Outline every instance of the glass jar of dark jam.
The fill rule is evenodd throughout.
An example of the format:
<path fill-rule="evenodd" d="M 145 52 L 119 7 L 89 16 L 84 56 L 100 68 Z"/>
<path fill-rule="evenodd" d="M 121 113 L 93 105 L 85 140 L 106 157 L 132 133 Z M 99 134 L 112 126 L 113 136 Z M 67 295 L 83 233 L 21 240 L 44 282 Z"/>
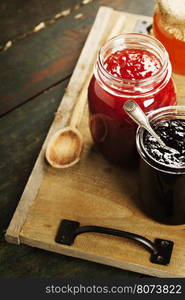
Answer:
<path fill-rule="evenodd" d="M 185 224 L 185 106 L 169 106 L 149 113 L 148 116 L 150 123 L 156 132 L 171 150 L 161 147 L 155 139 L 143 128 L 139 127 L 136 134 L 136 141 L 137 149 L 141 157 L 140 164 L 139 185 L 140 193 L 139 191 L 140 199 L 141 209 L 150 217 L 161 223 L 176 225 Z"/>
<path fill-rule="evenodd" d="M 176 104 L 176 95 L 174 83 L 171 77 L 171 66 L 167 52 L 162 44 L 154 38 L 146 35 L 131 33 L 120 35 L 110 40 L 100 49 L 95 67 L 94 74 L 90 82 L 88 90 L 88 98 L 90 114 L 90 128 L 93 139 L 100 152 L 109 160 L 120 165 L 127 166 L 136 165 L 137 159 L 135 143 L 136 124 L 123 112 L 123 103 L 129 99 L 134 99 L 141 107 L 146 112 L 165 106 Z"/>

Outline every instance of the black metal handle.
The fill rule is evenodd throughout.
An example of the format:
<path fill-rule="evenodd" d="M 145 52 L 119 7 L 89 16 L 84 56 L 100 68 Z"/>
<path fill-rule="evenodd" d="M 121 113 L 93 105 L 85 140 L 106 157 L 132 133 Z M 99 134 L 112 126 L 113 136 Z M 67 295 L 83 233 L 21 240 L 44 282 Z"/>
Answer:
<path fill-rule="evenodd" d="M 69 220 L 62 220 L 57 233 L 55 241 L 62 244 L 68 245 L 72 245 L 76 237 L 80 234 L 89 232 L 93 232 L 107 234 L 125 238 L 133 240 L 143 246 L 151 252 L 151 262 L 159 264 L 165 265 L 169 264 L 173 247 L 173 242 L 167 240 L 157 239 L 153 242 L 146 238 L 140 235 L 133 233 L 125 231 L 104 227 L 96 226 L 80 226 L 80 222 Z"/>
<path fill-rule="evenodd" d="M 101 227 L 97 226 L 80 226 L 82 227 L 78 227 L 74 232 L 74 238 L 78 235 L 82 233 L 93 232 L 107 234 L 111 235 L 125 238 L 133 240 L 145 247 L 150 251 L 153 253 L 157 253 L 157 249 L 153 243 L 148 239 L 144 237 L 143 236 L 128 232 L 114 229 L 110 228 Z"/>

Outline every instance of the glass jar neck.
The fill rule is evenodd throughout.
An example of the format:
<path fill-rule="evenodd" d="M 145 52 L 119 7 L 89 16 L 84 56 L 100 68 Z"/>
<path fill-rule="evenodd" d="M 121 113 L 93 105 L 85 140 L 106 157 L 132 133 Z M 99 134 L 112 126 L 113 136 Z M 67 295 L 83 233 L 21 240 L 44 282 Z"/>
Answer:
<path fill-rule="evenodd" d="M 171 77 L 172 70 L 171 69 L 171 63 L 170 65 L 168 54 L 163 45 L 159 41 L 152 37 L 144 34 L 129 33 L 117 36 L 110 40 L 100 49 L 95 67 L 94 73 L 96 78 L 103 89 L 112 94 L 120 96 L 128 97 L 132 96 L 134 98 L 143 97 L 143 93 L 147 96 L 151 96 L 159 92 L 162 88 L 166 86 Z M 108 72 L 105 67 L 105 62 L 108 57 L 112 54 L 123 49 L 142 49 L 146 50 L 155 55 L 160 62 L 161 67 L 157 73 L 145 79 L 137 80 L 129 80 L 115 77 Z"/>
<path fill-rule="evenodd" d="M 174 174 L 178 175 L 181 174 L 185 174 L 185 163 L 183 166 L 179 166 L 171 165 L 164 164 L 158 161 L 148 153 L 144 145 L 144 135 L 145 129 L 141 127 L 138 127 L 136 134 L 136 144 L 138 152 L 143 160 L 149 165 L 153 168 L 159 171 L 170 174 Z M 148 114 L 148 116 L 149 122 L 154 124 L 167 120 L 181 119 L 185 120 L 185 106 L 167 106 L 153 111 Z"/>

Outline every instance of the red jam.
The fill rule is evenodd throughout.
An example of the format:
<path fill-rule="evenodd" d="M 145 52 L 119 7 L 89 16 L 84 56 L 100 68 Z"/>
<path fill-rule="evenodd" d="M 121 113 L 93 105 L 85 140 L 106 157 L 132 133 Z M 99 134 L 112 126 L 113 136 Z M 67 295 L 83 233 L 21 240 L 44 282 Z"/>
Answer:
<path fill-rule="evenodd" d="M 118 51 L 108 57 L 109 58 L 105 61 L 104 66 L 109 73 L 118 78 L 130 80 L 138 80 L 145 79 L 152 76 L 156 74 L 159 69 L 161 68 L 161 64 L 160 62 L 155 55 L 146 50 L 140 49 L 123 49 L 125 50 Z"/>
<path fill-rule="evenodd" d="M 142 78 L 147 81 L 157 74 L 161 68 L 161 63 L 157 57 L 152 53 L 146 50 L 140 49 L 132 49 L 128 48 L 126 49 L 117 51 L 104 60 L 103 68 L 112 78 L 113 85 L 104 82 L 95 74 L 91 79 L 88 91 L 88 95 L 90 115 L 90 128 L 93 139 L 98 148 L 109 161 L 126 166 L 135 166 L 137 162 L 137 155 L 135 143 L 135 136 L 137 125 L 127 116 L 123 110 L 123 103 L 129 99 L 134 99 L 141 107 L 146 112 L 164 106 L 176 104 L 176 98 L 174 84 L 171 78 L 160 88 L 161 82 L 155 82 L 149 93 L 138 88 Z M 129 82 L 138 87 L 130 93 L 128 90 L 124 91 L 124 84 L 121 90 L 115 89 L 114 84 L 114 78 L 116 79 L 126 80 L 129 87 Z"/>

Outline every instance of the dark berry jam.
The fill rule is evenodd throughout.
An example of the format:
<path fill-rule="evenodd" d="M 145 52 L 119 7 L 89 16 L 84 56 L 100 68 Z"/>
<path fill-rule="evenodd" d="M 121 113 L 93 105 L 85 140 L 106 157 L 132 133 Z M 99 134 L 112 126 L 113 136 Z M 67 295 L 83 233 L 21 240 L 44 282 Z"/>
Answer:
<path fill-rule="evenodd" d="M 166 165 L 170 165 L 176 167 L 180 167 L 185 166 L 185 120 L 176 119 L 174 120 L 169 120 L 163 121 L 152 126 L 154 130 L 161 138 L 167 146 L 173 149 L 177 150 L 177 152 L 170 151 L 168 148 L 161 147 L 157 140 L 147 132 L 144 137 L 144 145 L 149 155 L 158 162 Z"/>
<path fill-rule="evenodd" d="M 108 49 L 103 58 L 98 57 L 95 72 L 90 82 L 88 90 L 88 97 L 90 116 L 90 128 L 93 140 L 99 150 L 109 161 L 125 167 L 138 166 L 138 159 L 135 142 L 135 137 L 137 126 L 126 114 L 123 110 L 124 102 L 130 99 L 134 99 L 138 103 L 145 113 L 158 108 L 176 104 L 176 93 L 174 83 L 171 77 L 171 70 L 169 61 L 164 62 L 159 60 L 158 56 L 154 54 L 160 49 L 156 48 L 156 52 L 142 49 L 143 45 L 137 48 L 125 47 L 123 42 L 122 49 L 113 51 L 115 49 Z M 140 39 L 153 40 L 151 37 L 140 35 L 132 35 L 130 40 L 140 43 Z M 115 44 L 119 39 L 123 40 L 125 37 L 116 37 L 114 40 Z M 163 64 L 167 66 L 165 72 L 161 72 Z M 156 80 L 154 76 L 158 76 Z"/>
<path fill-rule="evenodd" d="M 185 120 L 181 119 L 167 119 L 165 121 L 161 121 L 155 124 L 155 122 L 152 126 L 155 131 L 161 138 L 167 146 L 177 150 L 176 152 L 172 151 L 160 146 L 158 142 L 148 132 L 144 131 L 143 136 L 143 148 L 145 154 L 140 161 L 140 174 L 139 178 L 140 184 L 140 189 L 139 196 L 141 200 L 141 209 L 150 217 L 161 223 L 174 225 L 185 224 Z"/>

